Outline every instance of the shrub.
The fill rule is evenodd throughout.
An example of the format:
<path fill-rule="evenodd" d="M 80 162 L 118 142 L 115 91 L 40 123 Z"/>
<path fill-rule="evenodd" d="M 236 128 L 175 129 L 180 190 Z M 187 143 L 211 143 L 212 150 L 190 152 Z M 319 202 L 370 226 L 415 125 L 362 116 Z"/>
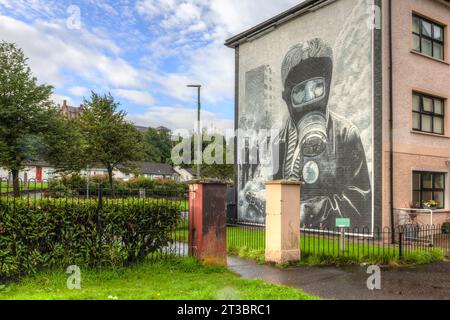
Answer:
<path fill-rule="evenodd" d="M 0 279 L 7 279 L 34 272 L 41 268 L 73 265 L 93 267 L 108 266 L 122 266 L 141 261 L 150 254 L 167 246 L 171 241 L 171 232 L 176 229 L 179 216 L 175 207 L 169 203 L 163 203 L 152 200 L 136 201 L 132 199 L 106 200 L 99 206 L 97 200 L 87 200 L 67 201 L 52 199 L 30 201 L 17 199 L 13 200 L 0 199 Z"/>
<path fill-rule="evenodd" d="M 450 220 L 449 222 L 445 222 L 442 226 L 442 233 L 445 234 L 450 234 Z"/>
<path fill-rule="evenodd" d="M 182 193 L 188 190 L 187 184 L 183 183 L 179 183 L 173 180 L 167 179 L 153 179 L 141 177 L 136 177 L 126 181 L 118 179 L 114 179 L 114 184 L 116 195 L 131 194 L 137 194 L 136 192 L 141 189 L 149 191 L 160 191 L 178 193 Z M 87 191 L 87 185 L 88 181 L 85 177 L 77 175 L 69 175 L 50 182 L 49 191 L 52 195 L 56 193 L 63 195 L 85 195 Z M 90 177 L 89 182 L 89 189 L 92 194 L 95 194 L 99 187 L 101 186 L 105 195 L 111 194 L 108 178 L 106 175 L 98 175 Z"/>

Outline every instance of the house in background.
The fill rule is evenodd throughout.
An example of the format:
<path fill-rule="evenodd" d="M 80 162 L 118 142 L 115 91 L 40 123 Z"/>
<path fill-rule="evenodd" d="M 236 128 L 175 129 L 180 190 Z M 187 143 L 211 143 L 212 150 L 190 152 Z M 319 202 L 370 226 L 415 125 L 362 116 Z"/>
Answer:
<path fill-rule="evenodd" d="M 118 170 L 114 172 L 114 177 L 118 179 L 127 180 L 136 177 L 136 173 L 141 177 L 153 179 L 175 179 L 175 172 L 171 165 L 165 164 L 145 162 L 141 162 L 137 164 L 137 168 L 131 172 L 127 172 L 127 170 Z"/>
<path fill-rule="evenodd" d="M 194 171 L 192 168 L 182 168 L 178 166 L 174 167 L 174 171 L 175 171 L 177 175 L 176 180 L 180 182 L 185 182 L 193 180 L 195 176 Z"/>
<path fill-rule="evenodd" d="M 116 170 L 113 172 L 114 178 L 126 181 L 137 176 L 152 179 L 169 179 L 181 181 L 187 181 L 191 179 L 185 178 L 188 180 L 178 180 L 179 175 L 169 164 L 162 164 L 145 162 L 137 163 L 137 169 L 130 171 L 123 169 Z M 59 177 L 55 169 L 45 162 L 41 161 L 42 162 L 31 162 L 26 164 L 23 170 L 20 170 L 19 177 L 22 181 L 35 180 L 39 182 L 50 180 Z M 107 175 L 107 170 L 99 164 L 80 172 L 81 176 L 94 176 Z M 0 167 L 0 179 L 11 179 L 11 173 L 4 168 Z"/>
<path fill-rule="evenodd" d="M 43 161 L 35 161 L 33 162 L 31 161 L 24 164 L 24 169 L 19 172 L 19 179 L 23 181 L 36 180 L 34 181 L 40 182 L 52 179 L 57 177 L 57 174 L 55 172 L 55 168 L 52 167 L 47 163 Z M 0 179 L 7 179 L 12 180 L 12 174 L 4 168 L 0 167 Z"/>
<path fill-rule="evenodd" d="M 81 105 L 78 107 L 69 106 L 67 103 L 67 100 L 65 100 L 64 99 L 63 104 L 60 108 L 60 113 L 66 116 L 70 119 L 74 119 L 78 117 L 83 111 L 83 105 Z"/>

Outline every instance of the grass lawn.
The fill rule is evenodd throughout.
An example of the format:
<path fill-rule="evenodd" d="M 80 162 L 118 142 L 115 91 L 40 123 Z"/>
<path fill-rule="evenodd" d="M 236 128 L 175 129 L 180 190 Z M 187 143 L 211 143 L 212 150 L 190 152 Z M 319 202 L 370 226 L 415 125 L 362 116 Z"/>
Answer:
<path fill-rule="evenodd" d="M 31 183 L 23 184 L 25 183 L 20 183 L 20 191 L 36 190 L 47 189 L 48 187 L 48 182 L 40 182 L 33 183 L 35 182 L 29 182 Z M 13 188 L 10 184 L 9 187 L 7 182 L 4 181 L 0 183 L 0 188 L 2 193 L 7 192 L 13 192 Z"/>
<path fill-rule="evenodd" d="M 23 278 L 20 283 L 13 283 L 6 285 L 0 285 L 0 300 L 10 299 L 37 300 L 55 299 L 60 300 L 74 299 L 79 300 L 103 300 L 114 299 L 125 300 L 129 299 L 138 300 L 231 300 L 235 299 L 252 300 L 303 300 L 320 299 L 291 288 L 272 285 L 259 280 L 243 280 L 224 267 L 209 267 L 201 265 L 191 258 L 178 258 L 173 260 L 144 263 L 133 267 L 99 271 L 81 270 L 81 290 L 68 290 L 66 284 L 68 276 L 64 270 L 54 270 Z"/>
<path fill-rule="evenodd" d="M 404 250 L 404 258 L 400 261 L 398 248 L 381 244 L 373 244 L 372 241 L 365 241 L 361 240 L 356 243 L 346 243 L 346 249 L 343 253 L 340 249 L 339 239 L 335 239 L 319 238 L 303 234 L 300 238 L 300 246 L 302 257 L 302 264 L 312 265 L 349 264 L 369 263 L 376 264 L 422 264 L 442 260 L 444 256 L 442 250 L 437 249 L 431 250 Z M 264 262 L 265 232 L 261 229 L 241 227 L 227 227 L 227 248 L 229 253 L 242 257 Z M 177 241 L 187 241 L 188 234 L 186 225 L 182 225 L 177 234 Z"/>

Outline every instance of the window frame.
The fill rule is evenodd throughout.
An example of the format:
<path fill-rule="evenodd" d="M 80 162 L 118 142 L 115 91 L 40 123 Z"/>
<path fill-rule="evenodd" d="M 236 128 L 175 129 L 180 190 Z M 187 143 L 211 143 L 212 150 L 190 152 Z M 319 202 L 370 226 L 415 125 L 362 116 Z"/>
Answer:
<path fill-rule="evenodd" d="M 445 53 L 446 55 L 445 48 L 445 25 L 435 22 L 420 15 L 413 12 L 412 19 L 412 28 L 413 40 L 414 36 L 418 36 L 420 44 L 420 49 L 413 48 L 413 51 L 420 53 L 438 60 L 445 61 Z M 431 41 L 431 55 L 423 52 L 422 43 L 423 39 Z M 434 56 L 434 43 L 440 44 L 442 47 L 442 58 Z M 423 22 L 431 24 L 431 36 L 428 36 L 423 33 Z M 434 39 L 434 32 L 435 26 L 441 28 L 442 40 Z M 419 19 L 420 23 L 419 29 L 419 33 L 414 31 L 414 19 Z"/>
<path fill-rule="evenodd" d="M 445 99 L 427 94 L 421 93 L 413 90 L 412 98 L 413 97 L 412 101 L 413 123 L 413 127 L 412 125 L 414 131 L 427 133 L 439 135 L 444 136 L 446 128 L 445 123 Z M 422 119 L 424 115 L 431 117 L 431 131 L 427 131 L 423 129 Z M 436 132 L 434 126 L 435 126 L 434 119 L 439 117 L 442 121 L 442 132 Z M 424 98 L 431 99 L 432 101 L 432 107 L 433 111 L 425 111 L 424 104 Z M 420 98 L 420 111 L 414 110 L 414 97 L 417 96 Z M 420 129 L 414 127 L 414 113 L 419 115 L 419 123 Z M 436 113 L 436 101 L 440 101 L 442 106 L 442 114 Z"/>
<path fill-rule="evenodd" d="M 412 178 L 413 178 L 412 189 L 413 194 L 412 195 L 413 202 L 413 206 L 415 206 L 414 199 L 414 193 L 418 192 L 419 196 L 420 208 L 423 209 L 424 207 L 423 203 L 424 199 L 423 198 L 423 192 L 429 192 L 432 196 L 432 200 L 436 200 L 434 194 L 438 192 L 443 194 L 443 203 L 438 205 L 437 209 L 442 210 L 440 209 L 445 209 L 446 183 L 446 173 L 442 172 L 420 171 L 413 171 Z M 424 175 L 431 175 L 432 179 L 432 188 L 423 188 Z M 440 175 L 443 177 L 443 188 L 436 188 L 435 182 L 436 180 L 435 176 Z M 420 182 L 419 190 L 414 188 L 414 179 L 417 174 L 421 175 L 419 180 Z"/>

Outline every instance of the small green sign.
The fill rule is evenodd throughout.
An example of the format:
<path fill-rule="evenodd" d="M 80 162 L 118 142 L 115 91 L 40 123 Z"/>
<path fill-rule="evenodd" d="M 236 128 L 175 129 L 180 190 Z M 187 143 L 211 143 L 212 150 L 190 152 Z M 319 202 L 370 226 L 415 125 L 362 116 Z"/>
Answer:
<path fill-rule="evenodd" d="M 348 218 L 337 218 L 336 221 L 336 227 L 343 228 L 349 228 L 350 226 L 350 219 Z"/>

